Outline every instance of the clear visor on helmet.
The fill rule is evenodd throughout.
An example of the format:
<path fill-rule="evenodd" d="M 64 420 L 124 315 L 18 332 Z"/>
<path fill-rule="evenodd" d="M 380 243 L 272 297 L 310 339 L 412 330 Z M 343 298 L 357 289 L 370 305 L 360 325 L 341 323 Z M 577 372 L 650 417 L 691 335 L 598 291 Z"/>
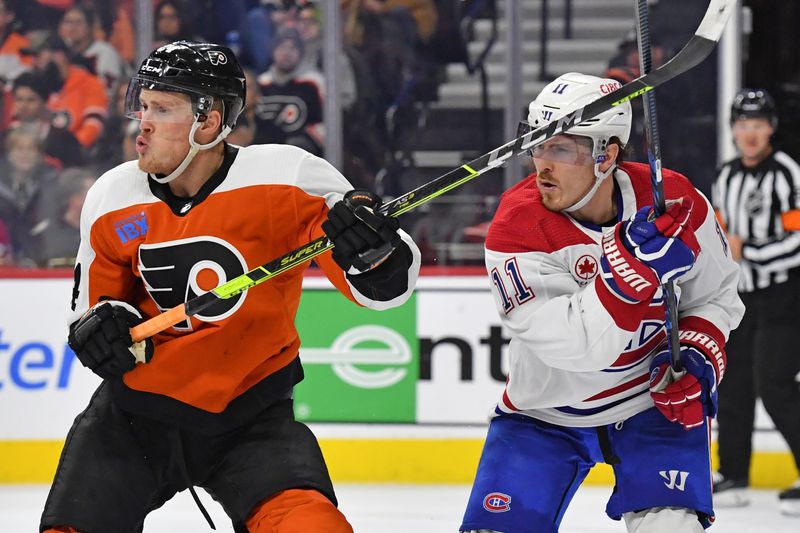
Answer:
<path fill-rule="evenodd" d="M 177 123 L 192 124 L 195 114 L 199 112 L 205 114 L 210 109 L 213 102 L 213 97 L 186 89 L 187 88 L 161 81 L 155 82 L 135 77 L 130 81 L 127 92 L 125 106 L 125 116 L 135 120 L 168 123 Z"/>
<path fill-rule="evenodd" d="M 764 116 L 757 116 L 741 115 L 735 119 L 732 125 L 734 132 L 765 132 L 770 129 L 773 129 L 769 119 Z"/>
<path fill-rule="evenodd" d="M 560 134 L 549 139 L 531 149 L 530 153 L 533 158 L 574 165 L 591 165 L 595 163 L 592 154 L 593 142 L 591 138 L 567 134 Z M 532 129 L 526 122 L 521 122 L 518 131 L 518 136 L 523 135 Z"/>

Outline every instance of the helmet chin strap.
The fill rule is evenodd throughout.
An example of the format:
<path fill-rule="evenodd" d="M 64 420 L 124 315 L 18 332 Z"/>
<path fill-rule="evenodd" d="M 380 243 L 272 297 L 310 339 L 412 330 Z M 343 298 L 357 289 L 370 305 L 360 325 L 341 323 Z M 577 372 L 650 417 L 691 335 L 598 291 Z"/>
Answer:
<path fill-rule="evenodd" d="M 612 165 L 604 172 L 600 170 L 600 166 L 605 160 L 605 155 L 602 154 L 596 157 L 596 161 L 593 167 L 595 178 L 594 184 L 586 194 L 579 200 L 568 208 L 563 209 L 564 212 L 572 213 L 582 208 L 591 200 L 601 184 L 610 175 L 611 175 L 616 167 L 616 163 Z"/>
<path fill-rule="evenodd" d="M 168 183 L 172 181 L 182 174 L 200 150 L 204 150 L 209 149 L 215 146 L 225 138 L 233 129 L 229 126 L 223 126 L 222 130 L 214 140 L 206 144 L 200 144 L 196 142 L 194 138 L 197 130 L 200 126 L 199 115 L 196 115 L 189 134 L 189 140 L 190 148 L 186 156 L 180 165 L 172 172 L 166 176 L 160 177 L 154 174 L 149 174 L 153 179 L 159 183 L 164 184 Z"/>

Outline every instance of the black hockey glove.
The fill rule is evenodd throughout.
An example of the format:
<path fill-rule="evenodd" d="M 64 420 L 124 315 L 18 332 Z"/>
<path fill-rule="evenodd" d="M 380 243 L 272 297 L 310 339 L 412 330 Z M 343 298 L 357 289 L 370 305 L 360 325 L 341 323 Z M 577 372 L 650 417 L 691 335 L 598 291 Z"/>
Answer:
<path fill-rule="evenodd" d="M 126 372 L 133 369 L 137 362 L 149 362 L 153 355 L 154 347 L 151 338 L 134 344 L 130 334 L 130 328 L 142 322 L 141 314 L 132 306 L 124 302 L 108 300 L 97 304 L 90 309 L 76 322 L 70 328 L 68 343 L 82 364 L 104 379 L 112 379 L 120 377 Z"/>
<path fill-rule="evenodd" d="M 322 223 L 322 229 L 334 245 L 332 255 L 337 264 L 348 274 L 357 275 L 371 270 L 384 261 L 402 241 L 398 233 L 399 221 L 395 218 L 376 213 L 382 202 L 376 194 L 363 190 L 352 190 L 345 194 L 344 199 L 336 203 L 328 213 L 328 220 Z"/>

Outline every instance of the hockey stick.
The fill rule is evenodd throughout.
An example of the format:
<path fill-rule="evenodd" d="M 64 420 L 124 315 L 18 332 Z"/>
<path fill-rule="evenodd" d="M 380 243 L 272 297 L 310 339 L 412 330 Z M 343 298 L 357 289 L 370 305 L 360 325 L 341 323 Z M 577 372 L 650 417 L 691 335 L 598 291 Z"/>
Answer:
<path fill-rule="evenodd" d="M 711 53 L 721 35 L 735 0 L 711 0 L 706 13 L 697 30 L 688 43 L 670 61 L 654 71 L 643 75 L 612 92 L 540 128 L 531 131 L 381 206 L 379 213 L 396 217 L 453 189 L 460 186 L 490 170 L 501 166 L 513 157 L 525 153 L 530 149 L 584 121 L 588 120 L 607 110 L 646 93 L 696 66 Z M 323 236 L 231 280 L 206 293 L 196 297 L 134 327 L 131 331 L 133 339 L 138 341 L 151 336 L 200 312 L 220 300 L 232 297 L 258 284 L 262 283 L 323 253 L 333 246 L 327 237 Z"/>
<path fill-rule="evenodd" d="M 661 158 L 661 149 L 658 126 L 656 102 L 654 92 L 648 92 L 643 96 L 645 125 L 645 131 L 648 149 L 648 160 L 650 168 L 651 185 L 655 204 L 655 214 L 659 215 L 666 211 L 666 204 L 663 181 Z M 675 374 L 679 373 L 683 367 L 680 353 L 677 302 L 673 281 L 669 280 L 662 285 L 665 305 L 665 327 L 671 355 L 671 367 Z M 637 0 L 636 13 L 636 28 L 639 56 L 640 74 L 647 75 L 652 69 L 651 40 L 649 25 L 649 11 L 647 0 Z"/>

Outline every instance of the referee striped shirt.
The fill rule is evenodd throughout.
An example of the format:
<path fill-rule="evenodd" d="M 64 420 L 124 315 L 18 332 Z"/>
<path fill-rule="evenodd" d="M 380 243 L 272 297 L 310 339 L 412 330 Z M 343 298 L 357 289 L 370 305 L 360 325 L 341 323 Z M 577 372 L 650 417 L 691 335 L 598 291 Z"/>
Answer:
<path fill-rule="evenodd" d="M 723 165 L 713 186 L 712 193 L 713 205 L 728 234 L 738 235 L 743 241 L 739 292 L 749 292 L 787 281 L 791 270 L 800 266 L 800 167 L 790 156 L 780 151 L 776 151 L 754 168 L 746 168 L 738 158 Z"/>

